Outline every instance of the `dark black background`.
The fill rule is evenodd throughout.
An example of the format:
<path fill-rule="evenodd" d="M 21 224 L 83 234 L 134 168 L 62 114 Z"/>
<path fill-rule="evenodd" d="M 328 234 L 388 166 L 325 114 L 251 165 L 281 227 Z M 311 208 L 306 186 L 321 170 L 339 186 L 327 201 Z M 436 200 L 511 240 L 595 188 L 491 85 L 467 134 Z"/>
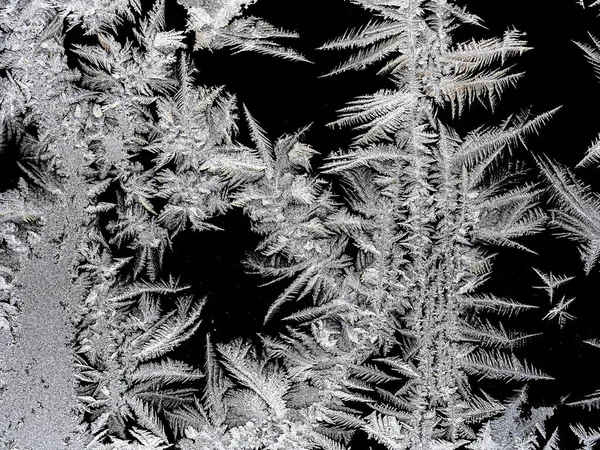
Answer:
<path fill-rule="evenodd" d="M 336 111 L 355 96 L 370 93 L 389 85 L 374 69 L 322 78 L 344 55 L 316 50 L 323 43 L 340 35 L 348 28 L 366 23 L 370 15 L 357 6 L 342 0 L 313 0 L 293 1 L 259 0 L 248 12 L 281 27 L 298 31 L 301 37 L 288 43 L 307 57 L 313 64 L 288 61 L 249 53 L 233 55 L 226 51 L 200 53 L 196 59 L 200 83 L 223 84 L 246 105 L 273 139 L 312 123 L 306 141 L 324 155 L 348 145 L 352 134 L 347 131 L 333 130 L 325 125 L 335 119 Z M 572 41 L 591 42 L 587 31 L 600 33 L 600 21 L 596 10 L 584 9 L 575 1 L 505 0 L 501 2 L 483 1 L 462 2 L 470 11 L 482 17 L 488 29 L 466 26 L 454 33 L 457 41 L 498 36 L 512 27 L 524 32 L 532 49 L 518 60 L 516 70 L 526 72 L 517 89 L 507 92 L 495 114 L 478 108 L 455 126 L 463 132 L 480 125 L 495 124 L 509 114 L 531 107 L 535 114 L 563 105 L 561 110 L 539 136 L 529 141 L 529 152 L 546 154 L 572 168 L 579 162 L 588 146 L 600 131 L 595 109 L 600 103 L 600 86 L 582 52 Z M 556 379 L 532 383 L 528 390 L 533 404 L 551 406 L 578 399 L 600 388 L 600 351 L 580 342 L 600 334 L 600 312 L 597 295 L 598 269 L 587 277 L 583 272 L 576 245 L 557 236 L 549 230 L 542 234 L 523 241 L 538 254 L 502 249 L 490 249 L 498 253 L 492 277 L 483 290 L 540 307 L 535 311 L 509 321 L 508 325 L 529 332 L 544 332 L 519 352 L 530 362 Z M 261 325 L 264 312 L 277 293 L 277 288 L 258 288 L 258 279 L 244 274 L 240 259 L 246 251 L 251 251 L 258 240 L 241 214 L 232 213 L 219 221 L 226 231 L 182 237 L 176 245 L 177 259 L 183 261 L 190 280 L 195 279 L 199 292 L 208 294 L 212 330 L 221 339 L 263 331 Z M 540 283 L 531 267 L 577 277 L 558 292 L 558 296 L 577 297 L 570 310 L 577 318 L 560 330 L 556 323 L 541 320 L 551 306 L 542 291 L 531 288 Z M 565 428 L 574 420 L 590 426 L 600 426 L 600 415 L 560 405 L 551 424 Z M 576 170 L 577 175 L 599 190 L 598 169 Z M 574 448 L 576 443 L 569 432 L 562 431 L 564 448 Z M 514 157 L 532 161 L 530 153 L 524 149 Z M 540 182 L 534 163 L 528 179 Z"/>

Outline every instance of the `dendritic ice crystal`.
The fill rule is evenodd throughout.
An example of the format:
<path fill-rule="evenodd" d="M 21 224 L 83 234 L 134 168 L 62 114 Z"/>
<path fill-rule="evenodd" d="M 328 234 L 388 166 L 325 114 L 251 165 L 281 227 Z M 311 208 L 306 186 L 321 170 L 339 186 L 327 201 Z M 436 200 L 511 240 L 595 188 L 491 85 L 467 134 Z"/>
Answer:
<path fill-rule="evenodd" d="M 600 253 L 600 194 L 592 170 L 600 159 L 597 130 L 575 130 L 567 120 L 592 123 L 584 105 L 593 104 L 600 63 L 600 41 L 592 31 L 598 2 L 478 2 L 450 0 L 333 0 L 284 3 L 268 0 L 4 0 L 0 5 L 0 449 L 25 450 L 468 450 L 600 450 L 599 316 L 593 297 Z M 580 69 L 581 82 L 554 82 L 558 65 Z M 561 25 L 539 27 L 546 17 L 561 16 Z M 593 140 L 586 153 L 578 137 Z"/>

